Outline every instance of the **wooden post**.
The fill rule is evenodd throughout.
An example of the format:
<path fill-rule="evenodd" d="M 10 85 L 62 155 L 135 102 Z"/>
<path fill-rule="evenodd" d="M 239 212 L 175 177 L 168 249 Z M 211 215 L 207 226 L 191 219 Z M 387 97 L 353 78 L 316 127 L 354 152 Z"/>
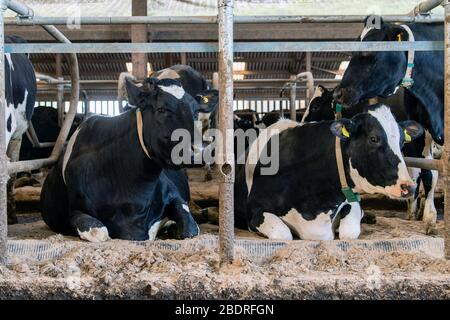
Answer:
<path fill-rule="evenodd" d="M 147 66 L 148 58 L 147 53 L 132 53 L 132 73 L 137 79 L 144 80 L 147 76 Z M 147 41 L 147 25 L 143 24 L 141 25 L 131 25 L 131 42 L 146 43 Z M 132 0 L 132 16 L 147 16 L 147 0 Z"/>
<path fill-rule="evenodd" d="M 5 77 L 4 54 L 4 13 L 6 9 L 6 4 L 4 0 L 0 0 L 0 264 L 6 263 L 7 259 L 7 182 L 9 178 L 7 170 L 7 162 L 8 164 L 6 153 L 7 149 L 6 142 L 6 126 L 5 111 L 6 107 L 5 94 Z"/>
<path fill-rule="evenodd" d="M 230 137 L 228 133 L 233 132 L 233 0 L 218 0 L 218 45 L 219 53 L 218 57 L 219 71 L 219 128 L 222 133 L 223 139 L 222 144 L 219 149 L 218 156 L 220 177 L 219 190 L 219 243 L 220 259 L 221 265 L 231 263 L 234 259 L 234 176 L 235 172 L 234 165 L 234 147 L 233 134 Z"/>
<path fill-rule="evenodd" d="M 445 252 L 445 257 L 450 260 L 450 4 L 449 0 L 445 0 L 444 8 L 445 6 L 445 46 L 444 61 L 445 65 L 444 90 L 445 90 L 444 97 L 444 138 L 445 142 L 444 144 L 443 165 L 444 187 L 444 220 L 445 226 L 444 230 Z"/>

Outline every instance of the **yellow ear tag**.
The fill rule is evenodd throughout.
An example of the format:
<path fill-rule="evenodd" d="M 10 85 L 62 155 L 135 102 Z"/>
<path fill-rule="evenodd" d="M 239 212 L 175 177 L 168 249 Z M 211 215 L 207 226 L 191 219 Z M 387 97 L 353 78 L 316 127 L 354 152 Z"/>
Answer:
<path fill-rule="evenodd" d="M 347 138 L 351 137 L 350 136 L 350 135 L 346 128 L 344 127 L 346 126 L 343 126 L 341 131 L 344 137 L 345 136 Z"/>
<path fill-rule="evenodd" d="M 405 138 L 405 143 L 408 143 L 412 141 L 412 138 L 409 134 L 405 128 L 404 132 Z"/>
<path fill-rule="evenodd" d="M 205 104 L 207 104 L 209 101 L 208 97 L 204 96 L 202 96 L 202 102 Z"/>
<path fill-rule="evenodd" d="M 400 32 L 397 36 L 398 42 L 401 42 L 402 40 L 402 36 Z"/>

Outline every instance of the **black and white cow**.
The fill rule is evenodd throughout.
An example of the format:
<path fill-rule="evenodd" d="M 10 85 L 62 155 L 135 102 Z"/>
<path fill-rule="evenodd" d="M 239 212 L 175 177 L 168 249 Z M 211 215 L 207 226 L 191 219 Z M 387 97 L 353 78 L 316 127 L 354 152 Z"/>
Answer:
<path fill-rule="evenodd" d="M 5 53 L 5 86 L 6 106 L 5 110 L 6 130 L 6 142 L 8 146 L 8 157 L 13 161 L 18 161 L 22 135 L 28 129 L 28 122 L 32 117 L 36 96 L 37 87 L 36 83 L 35 72 L 30 60 L 26 54 L 13 54 Z M 8 182 L 8 223 L 16 223 L 17 219 L 15 213 L 15 201 L 13 195 L 13 188 L 15 177 L 14 174 Z M 5 36 L 5 43 L 23 43 L 27 41 L 17 36 Z"/>
<path fill-rule="evenodd" d="M 444 88 L 444 58 L 443 51 L 419 51 L 413 53 L 409 52 L 365 52 L 355 53 L 352 57 L 341 82 L 334 92 L 334 98 L 336 102 L 349 106 L 355 105 L 360 101 L 378 96 L 385 97 L 392 95 L 400 86 L 404 86 L 409 94 L 405 94 L 405 104 L 410 118 L 420 123 L 427 132 L 437 144 L 442 145 L 444 140 L 443 130 L 444 126 L 443 116 Z M 373 28 L 365 28 L 360 37 L 361 41 L 443 41 L 444 37 L 443 23 L 433 24 L 425 24 L 415 23 L 403 25 L 389 24 L 382 22 L 379 29 Z M 427 233 L 435 233 L 436 213 L 431 200 L 425 203 L 423 219 L 426 225 Z M 432 158 L 432 140 L 427 136 L 422 154 L 426 158 Z M 431 180 L 431 185 L 435 185 L 439 174 L 432 170 L 432 176 L 426 179 Z"/>
<path fill-rule="evenodd" d="M 415 218 L 424 220 L 427 224 L 426 233 L 434 233 L 437 213 L 434 202 L 434 191 L 436 187 L 438 175 L 438 171 L 413 168 L 408 168 L 410 175 L 415 183 L 419 186 L 416 190 L 414 197 L 407 199 L 408 207 L 408 213 L 407 217 L 411 219 Z M 333 90 L 329 90 L 319 85 L 303 117 L 302 122 L 330 120 L 335 119 L 335 104 L 333 101 Z M 404 93 L 406 104 L 410 94 L 406 91 L 400 90 L 396 95 L 385 99 L 379 99 L 388 105 L 397 121 L 401 121 L 413 119 L 420 123 L 424 122 L 421 116 L 423 112 L 417 112 L 417 116 L 412 112 L 422 106 L 409 104 L 405 106 L 403 95 Z M 425 131 L 425 133 L 410 143 L 404 145 L 402 151 L 405 156 L 432 159 L 432 139 L 430 134 Z M 368 105 L 368 101 L 363 101 L 350 108 L 341 110 L 343 118 L 350 118 L 359 113 L 363 112 Z M 420 193 L 420 186 L 423 186 L 423 195 Z M 418 197 L 423 196 L 423 200 Z"/>
<path fill-rule="evenodd" d="M 291 230 L 302 239 L 319 240 L 334 240 L 333 224 L 339 219 L 339 239 L 354 239 L 359 236 L 362 211 L 359 202 L 348 202 L 342 192 L 336 163 L 335 148 L 336 135 L 341 139 L 342 153 L 347 182 L 354 192 L 379 193 L 394 198 L 410 197 L 415 191 L 415 185 L 409 175 L 400 150 L 405 138 L 404 129 L 413 139 L 423 133 L 421 126 L 414 121 L 396 122 L 389 108 L 381 104 L 369 107 L 368 112 L 359 114 L 350 119 L 342 119 L 338 121 L 325 121 L 301 124 L 288 120 L 281 120 L 268 128 L 270 134 L 261 134 L 249 149 L 245 166 L 237 166 L 235 188 L 235 216 L 236 226 L 258 232 L 271 239 L 292 240 Z M 278 151 L 271 146 L 271 141 L 276 134 L 279 139 L 279 169 L 275 175 L 263 175 L 262 170 L 265 166 L 260 163 L 260 156 L 269 145 L 272 153 Z"/>
<path fill-rule="evenodd" d="M 179 142 L 171 141 L 171 134 L 177 129 L 183 129 L 193 137 L 194 125 L 194 114 L 198 108 L 198 103 L 186 92 L 178 81 L 170 79 L 147 78 L 141 87 L 137 87 L 130 81 L 126 81 L 129 102 L 137 108 L 114 117 L 92 116 L 83 122 L 69 141 L 65 152 L 61 157 L 57 165 L 49 174 L 43 185 L 41 196 L 42 215 L 47 225 L 54 231 L 65 234 L 78 235 L 83 239 L 95 242 L 116 238 L 132 240 L 153 240 L 161 227 L 169 220 L 175 221 L 170 228 L 173 237 L 181 239 L 198 235 L 199 230 L 188 208 L 189 190 L 187 177 L 171 156 L 172 148 Z M 139 115 L 142 115 L 142 130 L 139 129 Z M 142 140 L 138 135 L 142 132 Z"/>

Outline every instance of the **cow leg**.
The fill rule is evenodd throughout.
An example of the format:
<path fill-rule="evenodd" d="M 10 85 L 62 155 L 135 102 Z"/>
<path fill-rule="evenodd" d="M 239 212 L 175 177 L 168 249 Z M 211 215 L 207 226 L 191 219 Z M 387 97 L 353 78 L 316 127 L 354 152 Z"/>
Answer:
<path fill-rule="evenodd" d="M 361 219 L 363 215 L 363 212 L 359 203 L 353 203 L 349 204 L 345 204 L 339 211 L 340 218 L 339 229 L 339 239 L 346 240 L 356 239 L 359 237 L 361 229 Z"/>
<path fill-rule="evenodd" d="M 16 212 L 16 204 L 14 196 L 14 186 L 17 174 L 11 174 L 7 184 L 7 208 L 8 224 L 14 224 L 18 222 Z M 21 138 L 15 139 L 11 139 L 8 145 L 7 155 L 10 159 L 10 161 L 14 162 L 19 160 L 20 148 L 22 139 Z"/>
<path fill-rule="evenodd" d="M 418 205 L 420 192 L 421 174 L 421 169 L 415 168 L 408 168 L 409 173 L 413 181 L 416 183 L 417 187 L 414 196 L 411 198 L 407 199 L 407 217 L 406 215 L 407 220 L 412 220 L 416 219 L 418 212 Z"/>
<path fill-rule="evenodd" d="M 438 172 L 433 170 L 426 170 L 426 175 L 422 177 L 422 180 L 424 188 L 425 197 L 423 209 L 423 216 L 422 220 L 425 222 L 426 230 L 426 234 L 437 234 L 436 225 L 437 217 L 437 213 L 434 202 L 434 193 L 438 178 Z"/>
<path fill-rule="evenodd" d="M 250 230 L 258 232 L 270 239 L 279 240 L 293 240 L 292 234 L 288 226 L 277 216 L 267 212 L 260 214 L 254 214 L 252 219 L 250 220 L 249 225 Z"/>
<path fill-rule="evenodd" d="M 86 240 L 92 242 L 102 242 L 110 240 L 109 234 L 106 226 L 96 218 L 78 211 L 72 212 L 70 222 L 72 226 L 78 233 L 81 239 Z"/>
<path fill-rule="evenodd" d="M 176 222 L 169 226 L 168 233 L 172 238 L 179 239 L 191 238 L 199 235 L 200 231 L 198 226 L 191 214 L 188 205 L 180 198 L 176 198 L 167 206 L 165 210 L 165 214 L 168 218 L 174 222 Z"/>

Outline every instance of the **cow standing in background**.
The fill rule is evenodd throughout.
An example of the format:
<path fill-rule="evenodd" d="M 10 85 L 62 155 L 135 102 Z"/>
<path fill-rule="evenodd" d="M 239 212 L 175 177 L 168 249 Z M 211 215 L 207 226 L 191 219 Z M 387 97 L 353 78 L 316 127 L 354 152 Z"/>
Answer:
<path fill-rule="evenodd" d="M 28 123 L 31 119 L 33 112 L 36 96 L 37 87 L 36 83 L 35 72 L 30 60 L 26 54 L 13 54 L 5 53 L 5 92 L 6 102 L 5 109 L 6 131 L 6 142 L 8 146 L 7 154 L 11 161 L 18 161 L 22 137 L 28 127 Z M 15 200 L 13 194 L 13 188 L 16 175 L 12 174 L 7 184 L 8 204 L 8 224 L 17 223 Z M 24 43 L 25 40 L 16 36 L 5 36 L 5 43 Z"/>

